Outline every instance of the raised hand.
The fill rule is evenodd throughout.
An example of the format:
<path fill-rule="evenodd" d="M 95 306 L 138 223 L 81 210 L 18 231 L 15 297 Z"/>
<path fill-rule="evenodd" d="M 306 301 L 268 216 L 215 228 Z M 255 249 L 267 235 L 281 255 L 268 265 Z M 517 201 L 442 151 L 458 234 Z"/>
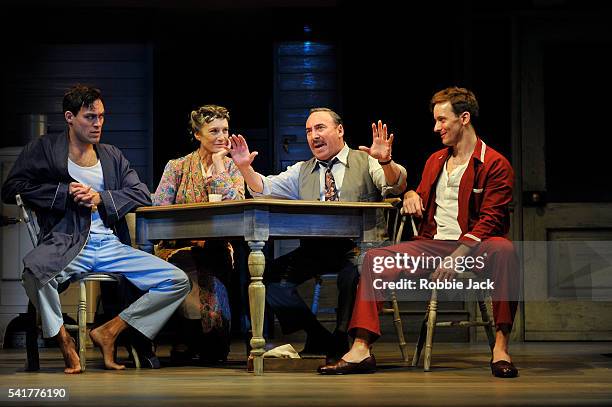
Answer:
<path fill-rule="evenodd" d="M 373 141 L 371 147 L 359 146 L 359 150 L 364 151 L 372 157 L 383 162 L 391 160 L 392 145 L 394 137 L 394 135 L 387 136 L 387 125 L 383 124 L 381 120 L 379 120 L 377 125 L 372 122 L 372 131 Z"/>
<path fill-rule="evenodd" d="M 230 151 L 232 159 L 236 165 L 239 169 L 246 168 L 250 167 L 254 159 L 258 154 L 258 151 L 250 152 L 247 143 L 243 136 L 239 134 L 240 135 L 232 135 L 230 138 L 231 143 L 231 147 Z"/>

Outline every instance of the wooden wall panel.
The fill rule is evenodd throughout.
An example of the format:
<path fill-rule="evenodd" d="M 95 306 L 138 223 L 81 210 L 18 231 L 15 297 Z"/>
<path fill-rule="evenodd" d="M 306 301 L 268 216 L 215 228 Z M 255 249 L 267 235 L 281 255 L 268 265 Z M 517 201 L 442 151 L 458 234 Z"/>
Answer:
<path fill-rule="evenodd" d="M 311 108 L 323 106 L 338 109 L 338 91 L 336 47 L 332 44 L 304 41 L 302 42 L 283 42 L 275 45 L 273 106 L 274 124 L 274 163 L 276 173 L 285 170 L 287 166 L 299 161 L 310 159 L 312 155 L 307 143 L 305 132 L 305 123 Z M 275 242 L 275 258 L 297 247 L 298 241 L 285 241 Z"/>
<path fill-rule="evenodd" d="M 315 72 L 325 72 L 334 73 L 336 68 L 336 62 L 334 56 L 330 55 L 331 56 L 281 56 L 278 61 L 279 67 L 279 72 L 292 73 Z"/>
<path fill-rule="evenodd" d="M 47 118 L 47 133 L 62 132 L 65 127 L 62 106 L 62 98 L 66 89 L 76 83 L 91 84 L 101 89 L 107 114 L 103 131 L 102 142 L 116 145 L 123 150 L 143 181 L 152 187 L 152 118 L 151 48 L 145 44 L 42 44 L 23 51 L 10 60 L 11 65 L 2 81 L 3 122 L 2 127 L 2 146 L 21 145 L 28 141 L 26 129 L 30 114 L 45 114 Z"/>
<path fill-rule="evenodd" d="M 331 73 L 316 73 L 312 72 L 310 73 L 280 73 L 278 76 L 278 86 L 281 91 L 309 90 L 332 91 L 336 89 L 336 75 Z"/>
<path fill-rule="evenodd" d="M 333 56 L 337 54 L 333 44 L 319 42 L 306 41 L 302 42 L 284 42 L 277 47 L 277 56 L 302 56 L 329 55 Z"/>

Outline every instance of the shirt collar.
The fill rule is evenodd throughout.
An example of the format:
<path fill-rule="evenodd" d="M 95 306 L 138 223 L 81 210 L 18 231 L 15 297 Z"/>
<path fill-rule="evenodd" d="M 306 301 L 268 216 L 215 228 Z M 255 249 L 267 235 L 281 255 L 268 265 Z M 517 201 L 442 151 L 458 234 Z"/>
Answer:
<path fill-rule="evenodd" d="M 482 163 L 486 162 L 485 161 L 486 145 L 478 136 L 476 145 L 473 152 L 472 157 L 478 160 Z"/>
<path fill-rule="evenodd" d="M 485 156 L 487 145 L 477 136 L 477 142 L 472 153 L 471 158 L 475 159 L 483 163 L 485 162 Z M 447 160 L 452 154 L 452 147 L 449 147 L 437 158 Z"/>

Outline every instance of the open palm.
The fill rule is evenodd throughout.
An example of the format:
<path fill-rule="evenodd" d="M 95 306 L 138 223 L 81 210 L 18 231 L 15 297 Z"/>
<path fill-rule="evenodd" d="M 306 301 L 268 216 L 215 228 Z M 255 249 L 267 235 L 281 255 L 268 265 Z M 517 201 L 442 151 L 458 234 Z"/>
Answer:
<path fill-rule="evenodd" d="M 377 125 L 372 122 L 372 135 L 373 139 L 371 147 L 359 146 L 359 150 L 364 151 L 372 157 L 380 161 L 387 161 L 391 159 L 392 146 L 394 135 L 387 135 L 387 125 L 383 123 L 379 120 Z"/>
<path fill-rule="evenodd" d="M 232 159 L 238 168 L 246 167 L 250 166 L 256 156 L 259 153 L 255 151 L 251 153 L 249 150 L 248 145 L 246 141 L 243 136 L 239 134 L 240 135 L 233 135 L 230 137 L 231 143 L 231 147 L 230 151 Z"/>

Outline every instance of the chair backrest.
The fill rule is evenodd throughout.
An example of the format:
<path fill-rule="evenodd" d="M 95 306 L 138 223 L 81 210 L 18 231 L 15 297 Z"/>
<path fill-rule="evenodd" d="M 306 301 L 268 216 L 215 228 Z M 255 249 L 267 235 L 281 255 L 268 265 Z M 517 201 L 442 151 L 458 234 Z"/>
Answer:
<path fill-rule="evenodd" d="M 418 236 L 418 231 L 415 224 L 413 216 L 405 214 L 402 206 L 402 202 L 400 199 L 399 203 L 393 203 L 396 207 L 396 218 L 392 236 L 394 244 L 400 243 L 403 235 L 405 224 L 409 217 L 410 221 L 413 236 Z"/>
<path fill-rule="evenodd" d="M 20 210 L 21 214 L 22 221 L 26 224 L 30 237 L 34 247 L 36 247 L 38 243 L 38 225 L 30 208 L 25 205 L 20 195 L 18 193 L 15 197 L 18 206 Z"/>
<path fill-rule="evenodd" d="M 398 234 L 401 238 L 401 229 L 403 228 L 403 224 L 401 222 L 401 217 L 400 212 L 402 205 L 402 200 L 399 198 L 388 198 L 384 201 L 393 205 L 393 209 L 386 210 L 385 213 L 386 226 L 386 230 L 389 235 L 390 240 L 394 243 L 398 243 Z"/>
<path fill-rule="evenodd" d="M 26 225 L 34 247 L 36 247 L 38 242 L 38 235 L 39 229 L 33 212 L 29 207 L 25 205 L 20 195 L 16 194 L 16 201 L 21 213 L 21 219 Z M 78 273 L 72 276 L 70 280 L 64 282 L 58 287 L 58 291 L 61 292 L 67 288 L 71 281 L 77 281 L 81 280 L 86 281 L 93 281 L 116 282 L 119 280 L 120 276 L 107 273 L 97 273 L 93 272 L 91 273 Z"/>

